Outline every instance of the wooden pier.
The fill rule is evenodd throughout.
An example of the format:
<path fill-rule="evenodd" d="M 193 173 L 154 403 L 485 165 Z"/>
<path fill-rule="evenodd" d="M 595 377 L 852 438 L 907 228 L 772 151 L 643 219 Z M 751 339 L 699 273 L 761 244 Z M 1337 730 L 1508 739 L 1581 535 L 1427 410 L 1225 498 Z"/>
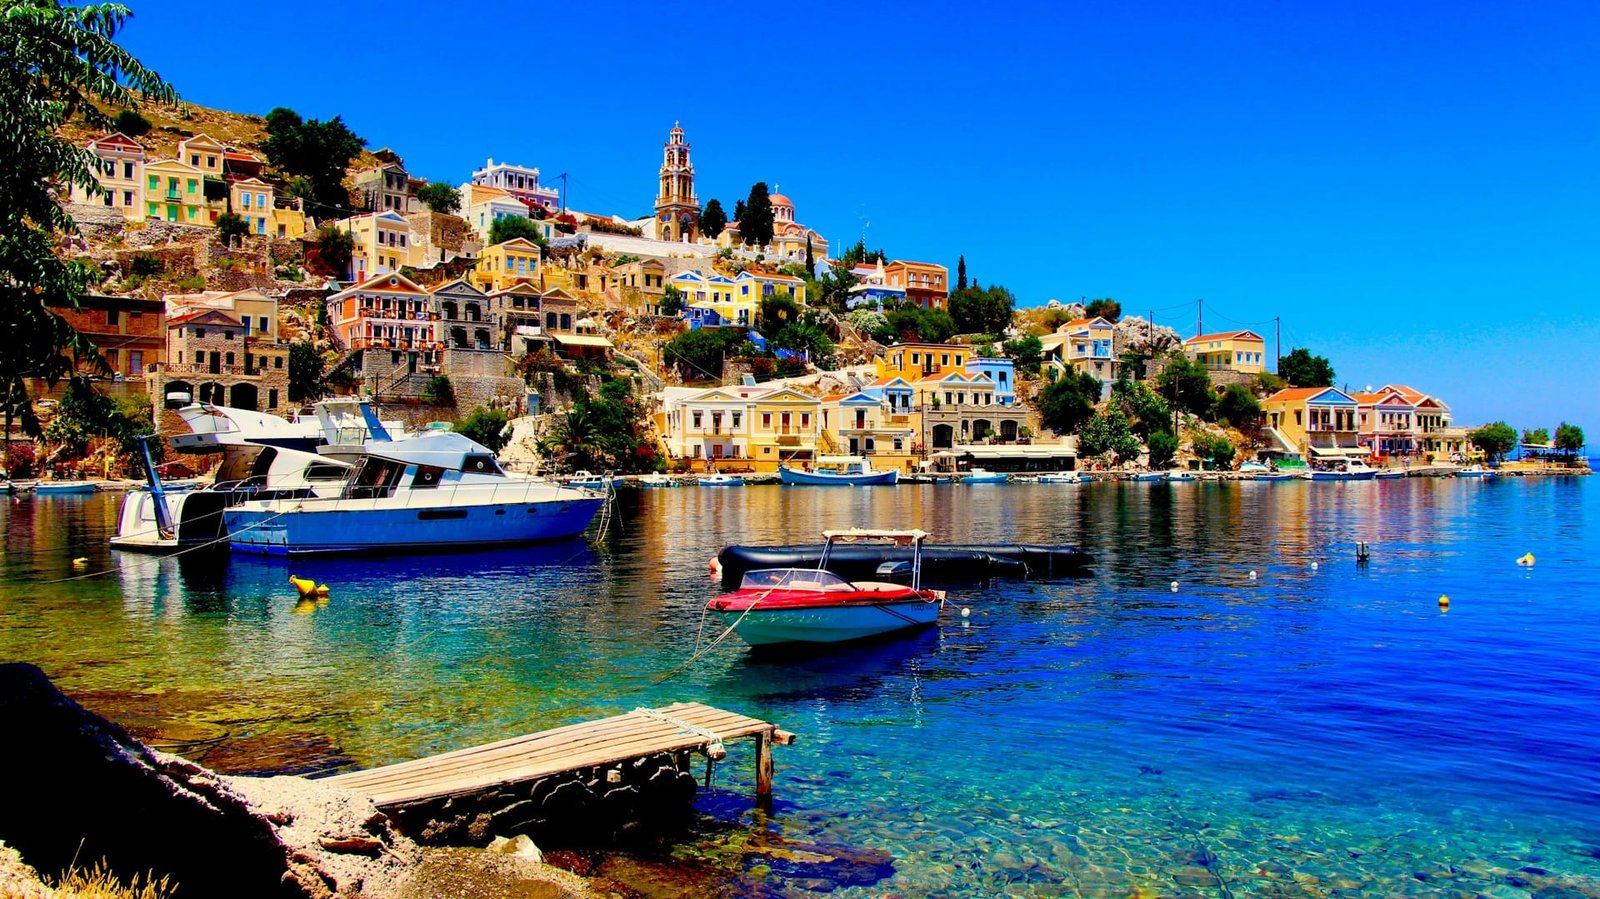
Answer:
<path fill-rule="evenodd" d="M 637 709 L 624 715 L 562 727 L 410 761 L 326 778 L 323 782 L 366 795 L 379 808 L 387 811 L 399 806 L 504 789 L 545 778 L 615 765 L 664 752 L 699 751 L 713 762 L 725 756 L 723 742 L 752 737 L 756 742 L 756 794 L 763 804 L 771 800 L 773 773 L 772 746 L 793 743 L 794 736 L 771 723 L 696 703 L 677 703 L 658 709 Z"/>

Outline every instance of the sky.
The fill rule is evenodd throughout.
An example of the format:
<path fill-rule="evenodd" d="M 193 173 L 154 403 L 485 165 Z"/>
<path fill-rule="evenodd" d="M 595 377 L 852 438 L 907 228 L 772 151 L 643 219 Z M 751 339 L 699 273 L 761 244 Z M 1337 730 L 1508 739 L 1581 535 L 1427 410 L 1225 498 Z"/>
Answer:
<path fill-rule="evenodd" d="M 1282 352 L 1301 345 L 1331 359 L 1341 388 L 1402 382 L 1445 399 L 1462 425 L 1503 418 L 1520 429 L 1573 421 L 1600 441 L 1600 8 L 1594 2 L 1202 2 L 661 4 L 310 3 L 205 4 L 126 0 L 136 14 L 121 39 L 193 103 L 248 113 L 285 105 L 312 119 L 339 115 L 374 148 L 394 148 L 413 175 L 460 184 L 489 157 L 567 174 L 570 207 L 631 218 L 650 214 L 667 131 L 680 121 L 691 144 L 698 196 L 732 206 L 759 179 L 794 199 L 797 218 L 842 250 L 860 238 L 894 257 L 966 265 L 977 281 L 1010 287 L 1022 306 L 1105 296 L 1192 337 L 1202 297 L 1206 332 L 1252 327 L 1274 348 L 1274 317 L 1282 320 Z M 261 28 L 263 8 L 280 29 Z"/>

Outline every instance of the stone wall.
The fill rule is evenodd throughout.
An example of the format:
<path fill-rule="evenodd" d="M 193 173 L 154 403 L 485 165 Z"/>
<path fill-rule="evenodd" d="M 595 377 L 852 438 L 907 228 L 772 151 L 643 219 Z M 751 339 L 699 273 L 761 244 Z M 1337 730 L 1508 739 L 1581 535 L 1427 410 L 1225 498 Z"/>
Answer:
<path fill-rule="evenodd" d="M 442 845 L 481 845 L 498 834 L 528 834 L 537 844 L 565 845 L 605 844 L 637 840 L 650 833 L 680 827 L 692 821 L 692 802 L 696 789 L 689 751 L 679 751 L 558 775 L 479 794 L 418 802 L 387 811 L 400 831 L 420 843 Z"/>
<path fill-rule="evenodd" d="M 444 352 L 442 372 L 452 378 L 479 377 L 504 378 L 510 373 L 511 361 L 506 354 L 498 350 L 483 350 L 459 348 L 451 348 Z"/>

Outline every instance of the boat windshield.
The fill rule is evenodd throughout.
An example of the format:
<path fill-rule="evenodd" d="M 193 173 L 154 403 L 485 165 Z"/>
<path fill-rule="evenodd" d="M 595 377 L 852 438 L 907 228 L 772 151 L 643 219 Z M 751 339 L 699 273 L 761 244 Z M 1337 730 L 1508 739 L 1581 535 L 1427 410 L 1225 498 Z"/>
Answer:
<path fill-rule="evenodd" d="M 746 572 L 741 583 L 741 590 L 750 589 L 764 590 L 851 591 L 855 589 L 851 584 L 832 572 L 818 569 L 764 569 Z"/>

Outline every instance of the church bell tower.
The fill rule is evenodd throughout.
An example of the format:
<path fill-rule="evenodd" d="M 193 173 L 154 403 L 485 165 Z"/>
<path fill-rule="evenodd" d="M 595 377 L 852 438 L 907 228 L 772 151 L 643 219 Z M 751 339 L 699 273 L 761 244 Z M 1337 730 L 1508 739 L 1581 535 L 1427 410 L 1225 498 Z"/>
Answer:
<path fill-rule="evenodd" d="M 690 144 L 685 142 L 683 129 L 675 123 L 664 146 L 664 161 L 660 171 L 660 186 L 655 206 L 658 239 L 677 242 L 692 241 L 698 237 L 699 206 L 694 190 L 694 170 L 690 160 Z"/>

